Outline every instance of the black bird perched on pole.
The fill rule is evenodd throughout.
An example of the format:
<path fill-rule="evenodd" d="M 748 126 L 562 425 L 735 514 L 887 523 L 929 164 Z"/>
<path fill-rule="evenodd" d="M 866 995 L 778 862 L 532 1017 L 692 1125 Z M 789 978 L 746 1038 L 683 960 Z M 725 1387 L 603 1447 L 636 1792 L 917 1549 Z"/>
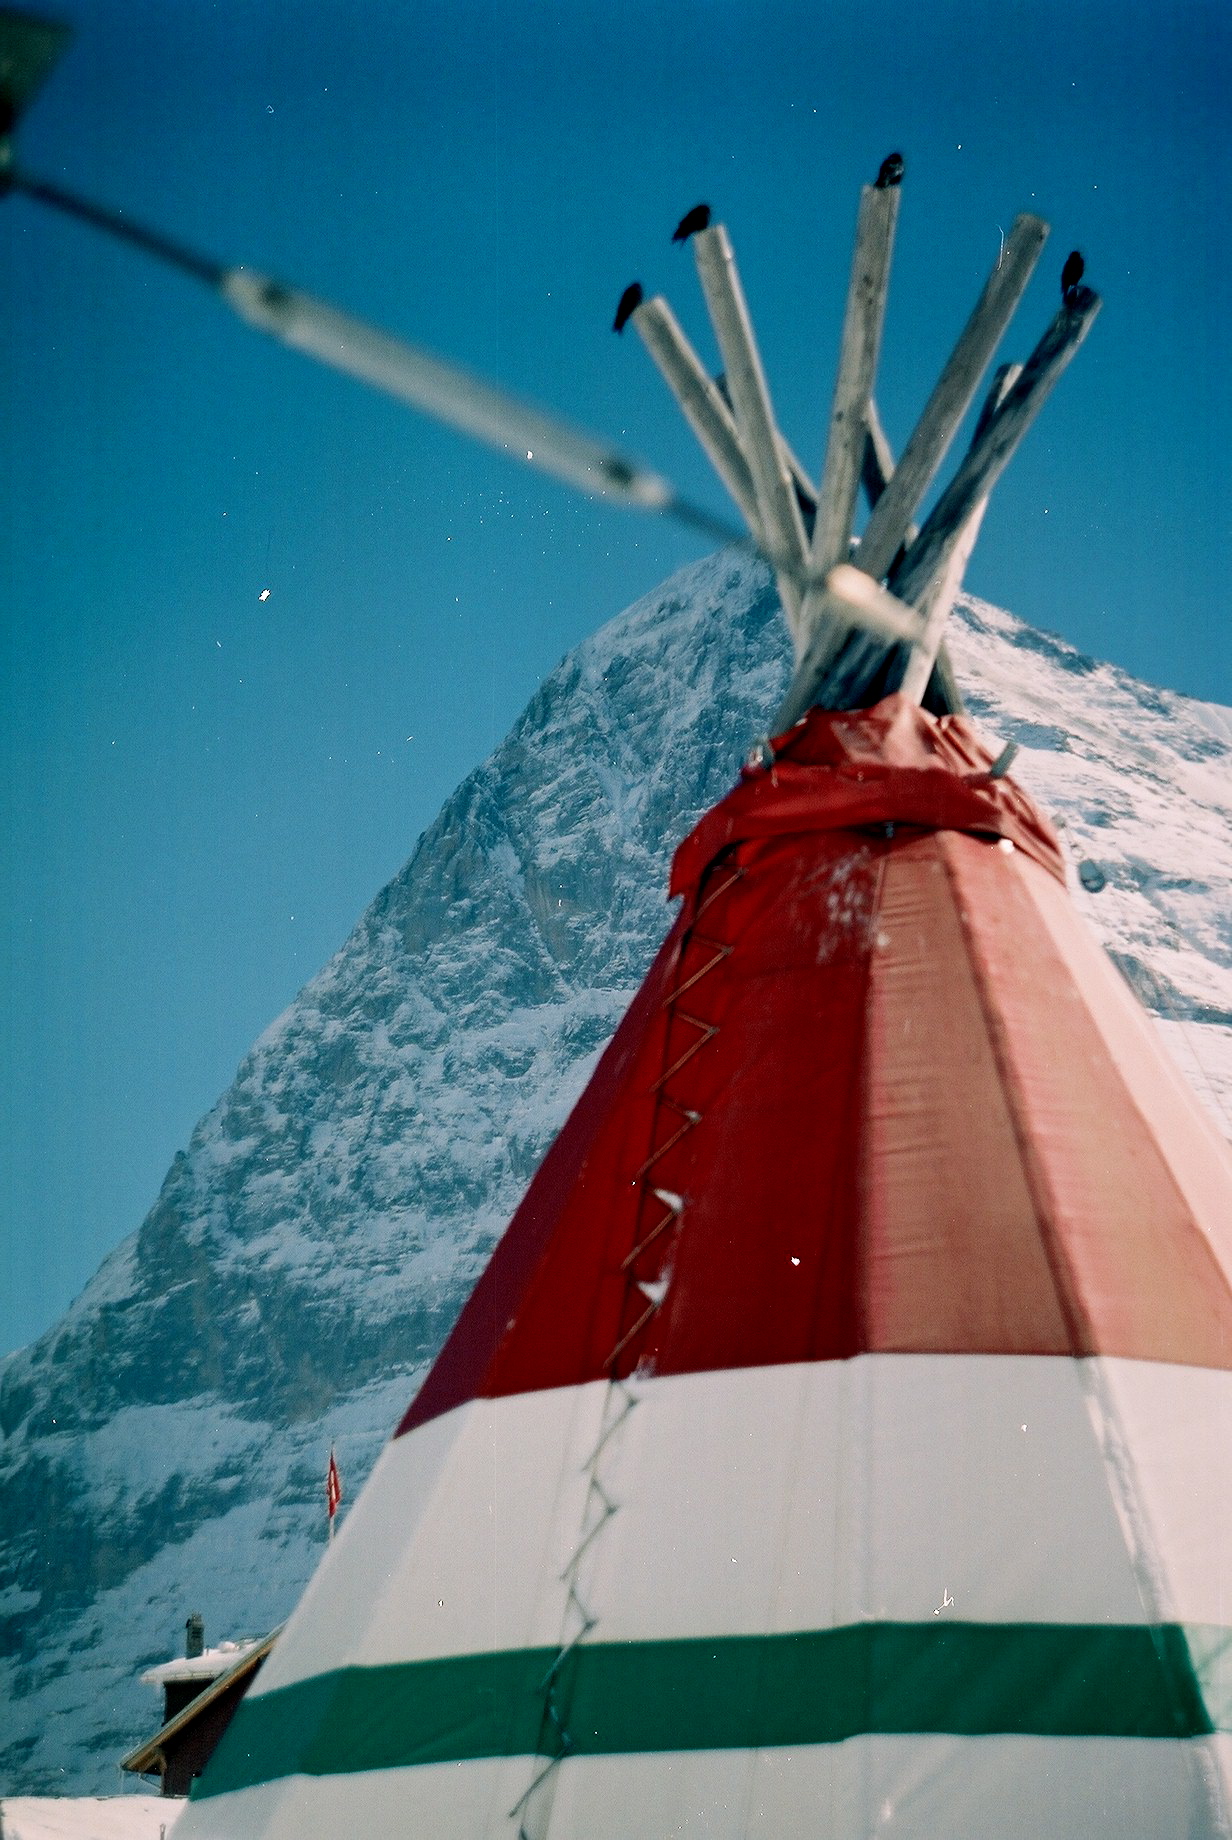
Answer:
<path fill-rule="evenodd" d="M 901 184 L 905 169 L 904 156 L 899 152 L 893 152 L 882 161 L 875 184 L 878 189 L 886 189 Z"/>
<path fill-rule="evenodd" d="M 672 243 L 684 243 L 695 233 L 708 227 L 711 217 L 711 207 L 705 203 L 700 203 L 688 211 L 681 219 L 672 235 Z"/>
<path fill-rule="evenodd" d="M 644 291 L 640 282 L 635 281 L 626 287 L 620 298 L 613 323 L 613 332 L 621 333 L 629 319 L 644 299 Z"/>
<path fill-rule="evenodd" d="M 1074 250 L 1069 255 L 1064 264 L 1061 275 L 1061 286 L 1063 302 L 1072 303 L 1085 271 L 1085 261 L 1080 251 Z"/>

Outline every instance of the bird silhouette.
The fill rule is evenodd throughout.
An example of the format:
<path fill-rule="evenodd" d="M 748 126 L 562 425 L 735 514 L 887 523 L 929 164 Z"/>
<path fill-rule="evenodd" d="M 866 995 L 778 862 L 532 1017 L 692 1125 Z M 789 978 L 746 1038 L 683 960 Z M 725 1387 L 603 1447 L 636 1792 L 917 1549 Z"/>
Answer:
<path fill-rule="evenodd" d="M 888 189 L 901 183 L 905 169 L 904 156 L 898 152 L 893 152 L 882 161 L 875 184 L 878 189 Z"/>
<path fill-rule="evenodd" d="M 672 243 L 684 243 L 695 233 L 708 227 L 711 219 L 711 207 L 705 203 L 700 203 L 689 210 L 681 219 L 672 235 Z"/>
<path fill-rule="evenodd" d="M 1069 304 L 1074 298 L 1085 271 L 1085 263 L 1081 252 L 1075 250 L 1070 253 L 1065 262 L 1061 274 L 1061 287 L 1063 300 Z"/>
<path fill-rule="evenodd" d="M 634 281 L 623 291 L 618 304 L 612 327 L 614 332 L 621 333 L 629 319 L 643 301 L 644 291 L 640 282 Z"/>

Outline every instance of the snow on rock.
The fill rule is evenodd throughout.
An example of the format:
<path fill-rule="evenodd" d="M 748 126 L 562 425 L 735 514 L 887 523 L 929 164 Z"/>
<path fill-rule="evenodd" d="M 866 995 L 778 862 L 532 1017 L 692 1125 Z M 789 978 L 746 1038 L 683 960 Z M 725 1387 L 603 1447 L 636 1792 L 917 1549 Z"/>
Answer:
<path fill-rule="evenodd" d="M 1232 711 L 1151 688 L 982 602 L 968 599 L 954 648 L 972 714 L 989 732 L 1017 740 L 1021 749 L 1012 770 L 1059 823 L 1070 853 L 1075 899 L 1147 1008 L 1159 1018 L 1167 1043 L 1226 1131 L 1232 1114 L 1232 827 Z"/>
<path fill-rule="evenodd" d="M 174 1161 L 151 1213 L 47 1336 L 0 1365 L 0 1483 L 6 1504 L 0 1582 L 0 1788 L 89 1790 L 113 1783 L 115 1758 L 154 1727 L 149 1693 L 137 1676 L 174 1653 L 188 1610 L 201 1610 L 212 1639 L 258 1637 L 287 1615 L 325 1544 L 324 1469 L 333 1443 L 351 1502 L 666 930 L 665 876 L 671 850 L 704 809 L 725 791 L 785 685 L 789 655 L 769 580 L 758 563 L 731 551 L 684 570 L 571 653 L 541 687 L 503 745 L 463 783 L 340 951 L 253 1046 L 229 1088 Z M 1232 1109 L 1232 714 L 1145 687 L 986 604 L 966 601 L 952 643 L 975 716 L 994 737 L 1020 741 L 1016 773 L 1063 823 L 1075 865 L 1075 893 L 1217 1116 Z"/>

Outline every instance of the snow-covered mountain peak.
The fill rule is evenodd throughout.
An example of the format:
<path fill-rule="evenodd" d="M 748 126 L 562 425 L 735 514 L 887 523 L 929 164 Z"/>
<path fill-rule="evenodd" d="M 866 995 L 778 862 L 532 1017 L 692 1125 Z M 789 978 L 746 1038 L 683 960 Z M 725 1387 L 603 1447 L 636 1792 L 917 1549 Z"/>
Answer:
<path fill-rule="evenodd" d="M 740 551 L 727 551 L 681 572 L 574 650 L 544 682 L 503 744 L 467 778 L 339 951 L 259 1039 L 171 1168 L 151 1212 L 47 1336 L 0 1365 L 0 1482 L 7 1506 L 0 1569 L 0 1694 L 11 1710 L 0 1736 L 0 1790 L 112 1786 L 114 1759 L 150 1725 L 153 1711 L 136 1675 L 169 1654 L 189 1609 L 202 1609 L 211 1640 L 263 1633 L 290 1609 L 324 1542 L 323 1474 L 333 1442 L 352 1499 L 667 928 L 666 868 L 675 844 L 728 785 L 785 687 L 789 652 L 766 571 Z M 1014 771 L 1065 825 L 1079 898 L 1220 1118 L 1232 1104 L 1232 714 L 1149 688 L 984 603 L 965 601 L 951 641 L 976 720 L 1023 748 Z"/>

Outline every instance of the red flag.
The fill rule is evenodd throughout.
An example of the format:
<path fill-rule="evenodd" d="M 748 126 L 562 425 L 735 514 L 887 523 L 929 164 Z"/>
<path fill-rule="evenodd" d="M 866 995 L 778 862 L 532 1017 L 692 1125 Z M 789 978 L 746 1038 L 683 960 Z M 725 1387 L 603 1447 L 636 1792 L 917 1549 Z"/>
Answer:
<path fill-rule="evenodd" d="M 333 1448 L 331 1446 L 326 1482 L 327 1515 L 332 1527 L 332 1522 L 343 1496 L 343 1490 Z"/>

